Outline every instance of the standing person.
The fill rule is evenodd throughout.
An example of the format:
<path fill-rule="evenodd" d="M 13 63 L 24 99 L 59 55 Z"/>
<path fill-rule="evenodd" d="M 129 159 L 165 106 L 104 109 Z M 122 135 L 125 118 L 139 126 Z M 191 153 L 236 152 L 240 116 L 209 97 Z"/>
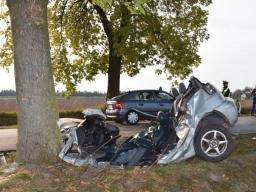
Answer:
<path fill-rule="evenodd" d="M 255 112 L 256 104 L 256 84 L 254 88 L 251 92 L 251 94 L 253 98 L 252 105 L 250 113 L 251 116 L 255 115 L 256 111 Z M 253 137 L 252 140 L 255 141 L 256 141 L 256 137 Z"/>
<path fill-rule="evenodd" d="M 230 89 L 228 88 L 228 84 L 229 82 L 224 80 L 223 82 L 223 86 L 222 93 L 224 97 L 230 97 Z"/>
<path fill-rule="evenodd" d="M 256 106 L 256 84 L 254 88 L 251 92 L 251 96 L 253 97 L 252 106 L 250 111 L 250 115 L 253 116 L 256 112 L 255 110 Z"/>

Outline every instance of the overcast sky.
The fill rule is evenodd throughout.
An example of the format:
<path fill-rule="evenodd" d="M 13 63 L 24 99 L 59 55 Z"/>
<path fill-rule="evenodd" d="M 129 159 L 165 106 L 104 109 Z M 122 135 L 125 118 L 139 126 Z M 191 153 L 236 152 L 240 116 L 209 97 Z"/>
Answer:
<path fill-rule="evenodd" d="M 252 87 L 256 84 L 256 18 L 256 0 L 213 0 L 213 4 L 208 7 L 209 13 L 209 17 L 207 29 L 210 34 L 210 39 L 202 43 L 199 49 L 199 53 L 202 59 L 202 63 L 198 68 L 194 69 L 193 75 L 203 82 L 212 82 L 218 89 L 222 89 L 222 81 L 225 80 L 229 81 L 229 85 L 231 92 L 237 89 L 243 89 L 247 86 Z M 121 75 L 120 90 L 123 91 L 137 89 L 142 89 L 153 88 L 158 89 L 161 85 L 165 91 L 169 91 L 171 87 L 171 83 L 167 81 L 165 75 L 159 76 L 154 74 L 154 69 L 157 67 L 152 67 L 141 70 L 140 74 L 134 77 L 129 77 L 126 75 Z M 78 91 L 94 91 L 107 92 L 107 76 L 102 75 L 98 75 L 95 82 L 84 81 L 76 87 Z M 6 73 L 4 69 L 0 67 L 0 75 L 1 81 L 0 86 L 0 90 L 11 89 L 15 89 L 13 66 L 10 70 L 10 73 Z M 58 90 L 64 90 L 63 86 L 59 85 L 55 88 Z M 183 81 L 187 86 L 189 77 L 188 79 Z"/>

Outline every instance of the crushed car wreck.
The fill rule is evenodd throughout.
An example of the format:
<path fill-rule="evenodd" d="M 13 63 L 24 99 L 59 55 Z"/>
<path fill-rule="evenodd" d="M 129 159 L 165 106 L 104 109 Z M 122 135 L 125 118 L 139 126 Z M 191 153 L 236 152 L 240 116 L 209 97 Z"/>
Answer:
<path fill-rule="evenodd" d="M 114 125 L 106 123 L 106 116 L 101 110 L 95 109 L 87 109 L 83 112 L 85 115 L 85 120 L 77 119 L 59 119 L 58 124 L 62 133 L 64 145 L 59 155 L 60 158 L 67 162 L 78 166 L 89 165 L 99 168 L 107 166 L 111 168 L 130 168 L 136 166 L 142 167 L 157 164 L 165 164 L 183 161 L 196 155 L 205 160 L 211 162 L 216 162 L 221 161 L 228 157 L 232 151 L 233 141 L 229 128 L 233 126 L 238 119 L 238 111 L 232 98 L 226 98 L 210 83 L 201 83 L 196 77 L 191 77 L 187 89 L 182 82 L 179 86 L 179 91 L 174 88 L 172 92 L 176 98 L 169 113 L 164 113 L 160 111 L 154 120 L 149 123 L 147 129 L 134 136 L 128 138 L 124 138 L 119 135 L 119 128 Z"/>

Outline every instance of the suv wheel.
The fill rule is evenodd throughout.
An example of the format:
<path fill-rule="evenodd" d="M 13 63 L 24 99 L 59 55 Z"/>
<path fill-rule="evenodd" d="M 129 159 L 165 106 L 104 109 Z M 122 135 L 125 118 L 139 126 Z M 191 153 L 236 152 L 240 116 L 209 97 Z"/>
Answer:
<path fill-rule="evenodd" d="M 210 162 L 216 162 L 221 161 L 228 157 L 230 154 L 232 150 L 233 144 L 232 136 L 228 130 L 224 127 L 220 125 L 209 125 L 209 126 L 201 128 L 195 137 L 195 150 L 198 156 L 203 159 Z"/>
<path fill-rule="evenodd" d="M 139 116 L 137 112 L 135 111 L 129 111 L 126 115 L 126 119 L 125 119 L 127 124 L 132 125 L 133 125 L 137 124 L 139 120 Z"/>

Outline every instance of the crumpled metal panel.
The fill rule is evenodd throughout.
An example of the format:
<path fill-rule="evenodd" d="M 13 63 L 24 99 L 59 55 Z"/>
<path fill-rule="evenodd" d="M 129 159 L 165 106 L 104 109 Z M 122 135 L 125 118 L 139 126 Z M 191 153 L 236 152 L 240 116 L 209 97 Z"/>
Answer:
<path fill-rule="evenodd" d="M 82 113 L 86 115 L 97 115 L 95 114 L 100 115 L 103 117 L 104 117 L 105 121 L 106 119 L 106 115 L 99 109 L 94 109 L 88 108 L 86 109 L 82 112 Z"/>
<path fill-rule="evenodd" d="M 217 91 L 211 95 L 210 95 L 202 89 L 199 89 L 189 100 L 186 104 L 186 113 L 175 129 L 177 135 L 180 139 L 175 148 L 167 154 L 163 155 L 158 161 L 157 164 L 167 164 L 173 162 L 177 162 L 185 160 L 195 155 L 194 142 L 195 131 L 198 126 L 198 124 L 206 114 L 208 114 L 213 111 L 215 111 L 226 116 L 229 121 L 230 125 L 234 125 L 238 118 L 238 113 L 235 106 L 233 99 L 223 97 L 221 93 Z"/>
<path fill-rule="evenodd" d="M 194 139 L 196 131 L 198 127 L 199 122 L 207 116 L 213 113 L 218 115 L 223 118 L 223 122 L 227 122 L 228 126 L 233 126 L 236 122 L 238 118 L 238 112 L 234 103 L 233 99 L 223 97 L 223 96 L 215 87 L 210 84 L 207 84 L 206 87 L 202 87 L 193 95 L 189 99 L 180 109 L 183 110 L 184 114 L 175 129 L 177 135 L 179 140 L 174 149 L 170 150 L 168 154 L 163 154 L 158 160 L 157 164 L 167 164 L 172 162 L 176 162 L 183 161 L 194 156 L 196 154 L 194 146 Z M 108 162 L 97 162 L 94 158 L 90 156 L 87 158 L 83 159 L 79 157 L 79 154 L 72 154 L 65 155 L 72 145 L 77 145 L 77 140 L 75 135 L 75 131 L 73 130 L 69 139 L 66 143 L 59 155 L 60 158 L 69 163 L 80 166 L 83 165 L 91 165 L 98 168 L 108 166 L 121 169 L 124 167 L 122 166 L 110 166 Z M 102 113 L 101 111 L 88 109 L 83 112 L 85 114 L 95 114 Z"/>
<path fill-rule="evenodd" d="M 66 162 L 77 166 L 90 165 L 94 166 L 92 167 L 96 167 L 98 166 L 98 162 L 91 156 L 90 156 L 87 158 L 81 158 L 80 154 L 76 153 L 72 153 L 66 154 L 70 149 L 72 146 L 73 145 L 77 146 L 78 144 L 77 137 L 75 129 L 72 129 L 70 133 L 70 136 L 68 140 L 64 146 L 59 154 L 59 157 Z"/>

